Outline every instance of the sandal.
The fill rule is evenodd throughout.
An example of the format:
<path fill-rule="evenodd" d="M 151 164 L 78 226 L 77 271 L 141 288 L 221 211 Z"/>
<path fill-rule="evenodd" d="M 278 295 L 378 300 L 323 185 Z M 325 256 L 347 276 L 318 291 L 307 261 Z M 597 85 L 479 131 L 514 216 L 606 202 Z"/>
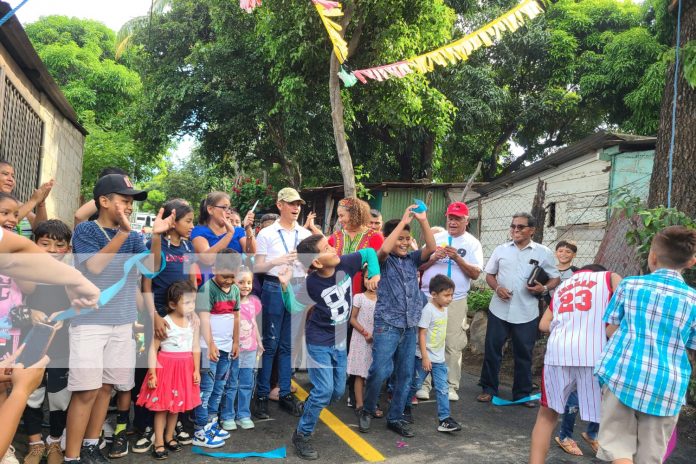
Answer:
<path fill-rule="evenodd" d="M 477 396 L 476 400 L 479 402 L 486 403 L 488 403 L 492 401 L 492 395 L 487 393 L 481 393 L 481 394 Z"/>
<path fill-rule="evenodd" d="M 155 446 L 153 449 L 152 454 L 153 458 L 157 460 L 163 460 L 168 458 L 168 452 L 165 447 L 166 446 Z M 160 451 L 157 450 L 162 450 Z"/>
<path fill-rule="evenodd" d="M 596 439 L 592 439 L 586 432 L 584 432 L 580 434 L 582 435 L 581 436 L 585 442 L 589 444 L 593 450 L 596 455 L 597 451 L 598 453 L 599 443 Z"/>
<path fill-rule="evenodd" d="M 174 452 L 178 452 L 182 450 L 182 446 L 179 442 L 179 441 L 175 439 L 172 439 L 166 442 L 166 448 L 170 451 Z"/>
<path fill-rule="evenodd" d="M 377 406 L 373 415 L 374 418 L 383 418 L 384 416 L 384 412 L 378 407 Z"/>
<path fill-rule="evenodd" d="M 559 437 L 555 437 L 554 439 L 557 444 L 568 454 L 575 456 L 583 456 L 583 453 L 574 440 L 570 438 L 566 438 L 561 441 Z"/>

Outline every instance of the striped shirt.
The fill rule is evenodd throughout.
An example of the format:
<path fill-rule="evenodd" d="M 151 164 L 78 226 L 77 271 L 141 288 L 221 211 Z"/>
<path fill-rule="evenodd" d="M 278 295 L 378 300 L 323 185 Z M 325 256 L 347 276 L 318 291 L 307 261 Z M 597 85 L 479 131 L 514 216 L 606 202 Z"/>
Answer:
<path fill-rule="evenodd" d="M 606 335 L 603 316 L 612 295 L 611 284 L 611 272 L 578 271 L 560 285 L 555 292 L 549 308 L 553 315 L 544 363 L 547 365 L 566 366 L 594 367 L 606 343 Z"/>
<path fill-rule="evenodd" d="M 660 269 L 649 275 L 624 279 L 619 286 L 605 314 L 604 322 L 620 326 L 608 343 L 595 371 L 601 383 L 606 385 L 622 403 L 635 410 L 657 416 L 676 416 L 684 403 L 691 372 L 686 349 L 696 349 L 696 291 L 688 286 L 678 272 L 666 269 Z"/>
<path fill-rule="evenodd" d="M 119 229 L 101 228 L 93 221 L 79 223 L 75 229 L 73 240 L 73 251 L 77 268 L 93 283 L 102 291 L 119 281 L 123 276 L 124 262 L 135 254 L 146 251 L 145 245 L 137 232 L 131 231 L 126 240 L 110 262 L 100 274 L 91 274 L 86 267 L 85 262 L 103 249 L 118 232 Z M 136 294 L 138 287 L 138 272 L 136 267 L 132 269 L 124 286 L 113 299 L 92 313 L 76 317 L 71 320 L 71 325 L 120 325 L 132 323 L 137 319 Z"/>

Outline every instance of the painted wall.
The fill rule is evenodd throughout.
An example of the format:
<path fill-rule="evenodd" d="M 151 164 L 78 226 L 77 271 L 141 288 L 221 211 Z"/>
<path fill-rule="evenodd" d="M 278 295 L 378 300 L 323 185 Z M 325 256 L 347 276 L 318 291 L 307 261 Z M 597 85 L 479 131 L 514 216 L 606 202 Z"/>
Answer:
<path fill-rule="evenodd" d="M 46 203 L 49 218 L 58 218 L 72 226 L 74 213 L 79 206 L 84 137 L 80 131 L 56 109 L 44 94 L 38 91 L 24 74 L 5 49 L 0 44 L 0 64 L 13 84 L 20 92 L 27 102 L 44 122 L 39 184 L 54 178 L 55 185 Z M 22 178 L 16 180 L 22 183 Z M 19 200 L 26 201 L 26 197 Z"/>
<path fill-rule="evenodd" d="M 544 237 L 543 244 L 553 249 L 556 241 L 563 239 L 574 240 L 578 244 L 577 264 L 582 265 L 592 262 L 603 237 L 606 224 L 606 215 L 608 200 L 608 189 L 610 178 L 610 162 L 598 158 L 598 152 L 594 151 L 583 156 L 552 169 L 547 170 L 537 177 L 528 178 L 479 198 L 469 204 L 471 218 L 479 218 L 480 236 L 485 261 L 489 258 L 496 246 L 509 240 L 509 227 L 513 214 L 517 212 L 530 212 L 536 191 L 539 178 L 546 183 L 545 207 L 547 208 L 547 220 L 544 226 Z M 555 218 L 551 222 L 550 213 L 552 208 L 555 212 Z"/>
<path fill-rule="evenodd" d="M 615 147 L 605 150 L 604 155 L 611 160 L 612 166 L 610 185 L 611 194 L 608 205 L 612 206 L 619 198 L 619 194 L 624 191 L 633 196 L 637 196 L 641 198 L 647 198 L 651 174 L 653 169 L 654 159 L 654 150 L 623 153 L 619 153 Z"/>

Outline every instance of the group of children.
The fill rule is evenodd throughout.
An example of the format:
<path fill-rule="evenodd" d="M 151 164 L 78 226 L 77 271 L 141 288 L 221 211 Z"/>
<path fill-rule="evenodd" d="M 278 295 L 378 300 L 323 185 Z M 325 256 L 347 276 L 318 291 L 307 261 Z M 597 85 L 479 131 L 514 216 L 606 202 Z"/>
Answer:
<path fill-rule="evenodd" d="M 208 280 L 203 279 L 189 240 L 194 226 L 194 210 L 185 200 L 173 199 L 164 204 L 153 225 L 152 238 L 144 244 L 141 236 L 129 228 L 133 202 L 145 200 L 146 192 L 135 190 L 128 177 L 117 170 L 101 177 L 94 188 L 95 215 L 72 230 L 60 220 L 43 221 L 34 228 L 33 241 L 60 261 L 71 262 L 103 291 L 116 285 L 121 287 L 95 310 L 79 312 L 63 322 L 56 322 L 70 303 L 63 287 L 30 284 L 7 278 L 6 312 L 14 318 L 24 310 L 30 320 L 18 334 L 21 340 L 31 328 L 32 321 L 53 324 L 56 331 L 49 353 L 52 358 L 45 384 L 31 397 L 22 420 L 30 442 L 25 464 L 38 464 L 45 456 L 49 464 L 74 461 L 101 464 L 132 452 L 151 452 L 155 459 L 164 459 L 187 443 L 215 449 L 224 445 L 232 430 L 254 428 L 251 411 L 256 369 L 264 349 L 258 317 L 263 310 L 248 257 L 225 247 L 215 253 Z M 410 437 L 410 399 L 425 373 L 432 371 L 439 380 L 444 366 L 442 362 L 447 302 L 455 285 L 445 276 L 432 282 L 433 303 L 427 304 L 418 287 L 418 264 L 427 259 L 436 247 L 424 213 L 414 213 L 412 204 L 401 219 L 386 224 L 387 240 L 377 253 L 371 248 L 341 258 L 323 235 L 311 235 L 295 243 L 296 260 L 284 269 L 299 267 L 308 275 L 296 292 L 307 310 L 305 333 L 309 363 L 308 371 L 313 387 L 306 403 L 299 408 L 300 421 L 292 439 L 301 457 L 312 459 L 316 454 L 308 441 L 320 413 L 330 400 L 343 396 L 348 371 L 358 377 L 357 399 L 362 432 L 366 418 L 382 416 L 376 406 L 381 386 L 394 371 L 392 407 L 386 421 L 389 428 Z M 0 222 L 7 231 L 16 231 L 19 202 L 6 193 L 0 199 Z M 110 400 L 115 402 L 118 413 L 109 448 L 102 453 L 104 444 L 100 437 Z M 438 430 L 459 431 L 446 400 L 438 409 Z M 422 223 L 426 246 L 413 252 L 409 224 L 414 216 Z M 45 392 L 48 392 L 50 432 L 44 443 L 41 433 Z M 353 297 L 352 275 L 365 273 L 365 292 Z M 408 307 L 401 317 L 392 305 L 378 303 L 402 299 L 406 291 Z M 140 436 L 132 445 L 128 439 L 131 401 L 134 405 L 133 423 Z M 179 413 L 189 412 L 194 429 L 193 437 L 184 431 Z M 382 326 L 414 335 L 395 342 Z M 123 272 L 135 255 L 142 261 L 141 272 Z M 138 355 L 134 332 L 144 331 L 144 353 Z M 348 325 L 354 327 L 350 363 L 346 351 Z M 421 327 L 421 348 L 416 352 L 417 326 Z M 372 360 L 375 343 L 380 346 L 377 364 Z M 388 370 L 382 359 L 393 358 L 395 365 Z M 17 462 L 9 451 L 2 464 Z"/>
<path fill-rule="evenodd" d="M 257 365 L 268 343 L 270 324 L 258 322 L 262 309 L 250 258 L 225 247 L 215 253 L 208 281 L 200 278 L 189 238 L 194 225 L 194 210 L 185 200 L 169 200 L 159 212 L 148 244 L 129 228 L 133 202 L 148 195 L 134 188 L 127 176 L 116 172 L 100 178 L 94 190 L 96 216 L 73 231 L 58 219 L 42 222 L 34 228 L 34 242 L 58 260 L 67 261 L 73 251 L 73 263 L 103 291 L 118 284 L 121 289 L 98 309 L 57 323 L 45 385 L 31 396 L 23 418 L 30 445 L 24 464 L 74 462 L 106 464 L 99 440 L 109 403 L 115 389 L 118 413 L 109 458 L 125 457 L 130 447 L 127 437 L 131 400 L 135 403 L 134 423 L 141 433 L 131 450 L 162 459 L 189 443 L 208 448 L 222 447 L 234 429 L 254 429 L 251 410 Z M 426 214 L 412 204 L 400 219 L 384 223 L 385 240 L 379 251 L 369 248 L 341 256 L 323 235 L 305 232 L 281 261 L 274 264 L 285 310 L 291 314 L 303 314 L 308 373 L 312 388 L 306 401 L 296 412 L 300 419 L 291 440 L 302 459 L 319 458 L 310 440 L 322 410 L 344 394 L 347 374 L 355 376 L 355 400 L 360 432 L 368 433 L 373 419 L 384 415 L 377 404 L 386 381 L 392 393 L 385 425 L 400 435 L 412 438 L 414 417 L 410 402 L 428 374 L 432 376 L 437 402 L 437 431 L 454 432 L 462 428 L 451 416 L 444 356 L 447 313 L 456 286 L 449 277 L 438 275 L 430 281 L 430 299 L 420 291 L 418 269 L 437 248 Z M 540 330 L 550 332 L 542 384 L 542 405 L 532 437 L 531 462 L 544 462 L 557 417 L 568 409 L 568 398 L 576 392 L 582 418 L 600 424 L 598 441 L 590 436 L 601 458 L 617 462 L 638 455 L 636 462 L 661 462 L 642 457 L 663 455 L 683 402 L 690 373 L 686 350 L 696 348 L 696 293 L 684 283 L 681 272 L 696 263 L 696 232 L 677 226 L 666 229 L 655 237 L 649 259 L 652 275 L 623 279 L 595 265 L 573 272 L 563 249 L 573 247 L 564 241 L 556 250 L 562 272 L 570 270 L 540 322 Z M 3 293 L 0 315 L 11 318 L 23 337 L 33 323 L 52 323 L 70 303 L 63 287 L 29 284 L 0 276 Z M 7 231 L 16 231 L 19 204 L 11 195 L 0 192 L 0 225 Z M 144 325 L 146 351 L 138 365 L 133 329 Z M 414 218 L 420 223 L 425 245 L 413 250 L 409 225 Z M 45 443 L 41 435 L 44 396 L 48 396 L 50 431 Z M 136 272 L 122 273 L 133 255 L 143 255 L 140 279 Z M 180 413 L 189 412 L 194 428 L 193 438 L 182 427 Z M 353 276 L 362 272 L 365 292 L 353 295 Z M 12 453 L 7 452 L 1 464 L 17 463 Z"/>
<path fill-rule="evenodd" d="M 541 407 L 533 430 L 529 463 L 537 464 L 545 463 L 551 437 L 560 414 L 566 414 L 561 427 L 561 435 L 554 439 L 568 454 L 583 455 L 572 436 L 573 426 L 578 409 L 582 418 L 589 422 L 588 430 L 581 435 L 600 459 L 617 463 L 660 463 L 664 460 L 685 399 L 692 372 L 687 352 L 696 350 L 696 291 L 685 283 L 682 273 L 696 264 L 696 231 L 682 226 L 671 226 L 662 230 L 653 238 L 648 258 L 649 275 L 623 278 L 594 263 L 578 269 L 571 265 L 577 249 L 573 243 L 559 242 L 556 252 L 563 281 L 555 290 L 549 306 L 540 321 L 539 330 L 549 333 L 542 377 Z"/>

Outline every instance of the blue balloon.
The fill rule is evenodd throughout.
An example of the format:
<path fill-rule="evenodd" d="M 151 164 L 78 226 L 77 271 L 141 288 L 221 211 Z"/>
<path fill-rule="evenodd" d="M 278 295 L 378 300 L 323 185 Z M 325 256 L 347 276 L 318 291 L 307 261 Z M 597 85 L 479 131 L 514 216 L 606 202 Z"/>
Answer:
<path fill-rule="evenodd" d="M 414 199 L 414 203 L 418 206 L 416 208 L 412 208 L 411 211 L 415 213 L 422 213 L 427 211 L 428 209 L 426 205 L 423 201 L 418 199 Z"/>

